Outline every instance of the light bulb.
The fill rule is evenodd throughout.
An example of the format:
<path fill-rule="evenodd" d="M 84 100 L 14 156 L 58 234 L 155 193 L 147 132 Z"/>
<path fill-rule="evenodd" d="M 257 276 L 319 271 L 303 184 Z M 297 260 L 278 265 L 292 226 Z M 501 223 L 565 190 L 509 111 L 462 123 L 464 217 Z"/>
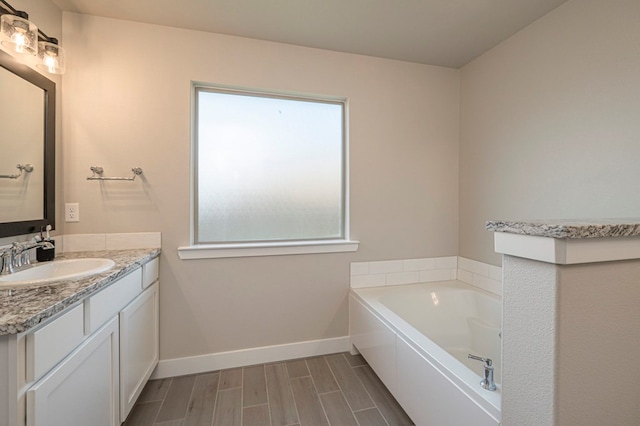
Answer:
<path fill-rule="evenodd" d="M 1 15 L 1 31 L 6 39 L 1 43 L 17 53 L 24 53 L 33 55 L 37 55 L 37 28 L 34 24 L 27 20 L 27 15 L 23 12 L 17 12 L 23 14 L 19 16 L 8 14 Z"/>
<path fill-rule="evenodd" d="M 39 62 L 36 66 L 52 74 L 63 74 L 65 71 L 65 56 L 64 49 L 58 45 L 56 39 L 50 39 L 52 42 L 42 41 L 38 42 L 38 52 Z"/>
<path fill-rule="evenodd" d="M 11 40 L 15 45 L 16 51 L 19 53 L 24 53 L 24 49 L 26 44 L 26 40 L 24 34 L 24 33 L 17 31 L 12 35 Z"/>
<path fill-rule="evenodd" d="M 57 66 L 58 68 L 58 63 L 57 58 L 54 57 L 50 55 L 45 55 L 43 62 L 44 65 L 50 73 L 55 73 Z"/>

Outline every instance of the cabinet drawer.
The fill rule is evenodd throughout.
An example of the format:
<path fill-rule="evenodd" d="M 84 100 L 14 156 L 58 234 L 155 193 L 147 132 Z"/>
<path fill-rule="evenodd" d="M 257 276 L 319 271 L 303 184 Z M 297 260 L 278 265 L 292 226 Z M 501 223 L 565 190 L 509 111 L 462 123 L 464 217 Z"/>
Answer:
<path fill-rule="evenodd" d="M 27 383 L 37 380 L 65 357 L 75 348 L 81 343 L 84 338 L 84 326 L 83 307 L 81 304 L 70 310 L 43 327 L 26 335 L 26 379 Z"/>
<path fill-rule="evenodd" d="M 143 283 L 142 285 L 143 289 L 145 289 L 155 282 L 158 278 L 159 274 L 159 258 L 157 257 L 149 262 L 143 265 L 142 279 Z"/>
<path fill-rule="evenodd" d="M 142 290 L 142 269 L 138 268 L 132 272 L 93 296 L 85 300 L 85 333 L 90 334 L 99 328 L 106 322 L 117 314 L 120 310 L 134 299 Z"/>

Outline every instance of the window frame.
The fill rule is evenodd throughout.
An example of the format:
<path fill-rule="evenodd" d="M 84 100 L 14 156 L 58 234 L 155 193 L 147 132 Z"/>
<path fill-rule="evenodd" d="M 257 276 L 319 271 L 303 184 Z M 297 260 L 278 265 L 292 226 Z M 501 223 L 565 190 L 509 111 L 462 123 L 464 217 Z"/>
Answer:
<path fill-rule="evenodd" d="M 321 253 L 352 252 L 358 249 L 359 241 L 350 240 L 349 200 L 349 175 L 348 98 L 312 95 L 280 91 L 244 88 L 191 81 L 191 156 L 190 179 L 190 245 L 177 248 L 180 259 L 190 259 L 300 254 Z M 342 105 L 342 210 L 342 235 L 338 238 L 301 239 L 264 241 L 205 243 L 197 243 L 198 219 L 198 98 L 200 92 L 208 92 L 300 101 L 336 104 Z"/>

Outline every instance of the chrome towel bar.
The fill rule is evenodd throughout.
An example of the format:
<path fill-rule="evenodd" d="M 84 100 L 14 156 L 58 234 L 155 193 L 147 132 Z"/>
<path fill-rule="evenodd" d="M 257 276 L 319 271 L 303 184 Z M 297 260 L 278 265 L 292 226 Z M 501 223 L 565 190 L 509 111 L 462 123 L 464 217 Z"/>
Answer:
<path fill-rule="evenodd" d="M 29 173 L 33 171 L 34 169 L 33 165 L 29 164 L 17 164 L 17 166 L 16 166 L 20 171 L 20 173 L 18 174 L 0 175 L 0 178 L 15 179 L 16 179 L 23 175 L 23 171 Z"/>
<path fill-rule="evenodd" d="M 86 179 L 89 180 L 99 180 L 104 181 L 108 180 L 113 181 L 134 181 L 137 176 L 142 175 L 143 171 L 141 168 L 137 167 L 132 168 L 133 176 L 131 177 L 106 177 L 102 176 L 104 169 L 100 166 L 91 166 L 90 169 L 94 174 Z"/>

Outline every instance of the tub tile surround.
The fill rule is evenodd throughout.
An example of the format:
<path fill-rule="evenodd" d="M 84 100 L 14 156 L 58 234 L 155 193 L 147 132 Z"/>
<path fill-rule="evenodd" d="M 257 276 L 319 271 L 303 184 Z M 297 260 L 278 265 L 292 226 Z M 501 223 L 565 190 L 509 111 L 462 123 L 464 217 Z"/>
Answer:
<path fill-rule="evenodd" d="M 457 256 L 423 258 L 385 261 L 351 262 L 350 288 L 378 287 L 450 280 L 458 280 L 501 296 L 502 290 L 502 268 L 496 266 Z"/>
<path fill-rule="evenodd" d="M 457 256 L 445 257 L 414 259 L 366 262 L 351 262 L 351 288 L 374 287 L 392 285 L 398 285 L 415 283 L 423 281 L 435 281 L 455 279 L 457 263 Z"/>
<path fill-rule="evenodd" d="M 458 257 L 457 280 L 461 281 L 474 286 L 498 295 L 502 295 L 502 268 L 463 257 Z"/>

